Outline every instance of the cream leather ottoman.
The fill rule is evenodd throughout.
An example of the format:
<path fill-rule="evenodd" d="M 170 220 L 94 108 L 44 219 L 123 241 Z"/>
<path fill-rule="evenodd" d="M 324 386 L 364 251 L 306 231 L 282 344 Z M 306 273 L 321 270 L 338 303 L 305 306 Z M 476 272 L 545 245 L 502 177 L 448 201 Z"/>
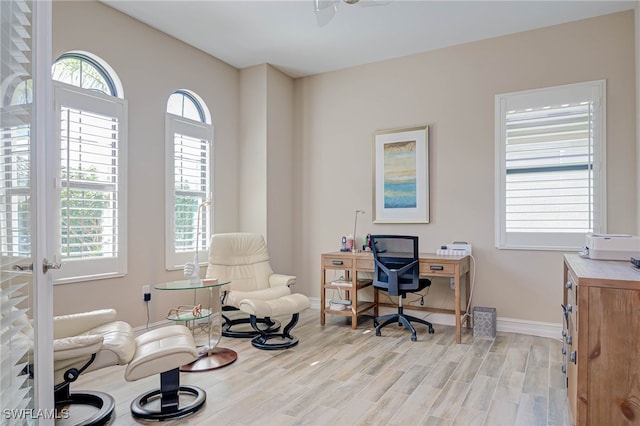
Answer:
<path fill-rule="evenodd" d="M 180 366 L 196 361 L 199 355 L 192 335 L 189 329 L 181 325 L 171 325 L 146 332 L 136 338 L 136 351 L 125 372 L 125 380 L 133 381 L 160 373 L 161 388 L 146 393 L 136 398 L 131 404 L 132 416 L 140 418 L 154 420 L 165 420 L 185 416 L 193 413 L 202 408 L 206 400 L 206 394 L 204 390 L 195 386 L 180 386 Z M 193 399 L 189 404 L 180 406 L 180 393 L 192 395 Z M 159 407 L 151 407 L 153 402 L 160 397 Z"/>
<path fill-rule="evenodd" d="M 272 300 L 246 299 L 241 301 L 239 306 L 240 310 L 250 315 L 250 322 L 255 331 L 260 334 L 252 339 L 252 345 L 257 348 L 266 350 L 283 349 L 289 348 L 298 344 L 298 339 L 289 333 L 297 323 L 299 318 L 299 313 L 310 306 L 309 298 L 301 294 L 291 294 Z M 284 328 L 282 333 L 267 332 L 259 328 L 257 322 L 257 318 L 271 317 L 279 315 L 292 315 L 292 319 Z"/>

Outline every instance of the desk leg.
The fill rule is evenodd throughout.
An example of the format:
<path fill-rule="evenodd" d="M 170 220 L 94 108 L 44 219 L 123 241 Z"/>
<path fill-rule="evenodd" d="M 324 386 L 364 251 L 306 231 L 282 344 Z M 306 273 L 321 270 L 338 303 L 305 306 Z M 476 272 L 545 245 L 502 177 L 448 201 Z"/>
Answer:
<path fill-rule="evenodd" d="M 470 290 L 471 273 L 472 272 L 468 271 L 465 275 L 465 301 L 465 317 L 466 325 L 467 329 L 471 329 L 471 316 L 469 312 L 467 312 L 468 306 L 469 308 Z"/>
<path fill-rule="evenodd" d="M 325 281 L 326 277 L 326 271 L 323 265 L 321 265 L 321 278 L 320 282 L 321 286 L 321 291 L 320 314 L 320 322 L 321 326 L 325 326 L 325 317 L 326 295 Z"/>
<path fill-rule="evenodd" d="M 206 371 L 223 367 L 234 362 L 237 358 L 237 353 L 231 349 L 215 347 L 222 336 L 221 323 L 222 322 L 221 315 L 222 309 L 219 294 L 219 287 L 209 288 L 209 307 L 211 314 L 209 318 L 208 331 L 208 343 L 200 354 L 199 358 L 191 363 L 181 367 L 179 371 L 186 372 L 191 372 Z M 217 323 L 214 324 L 213 316 L 215 311 Z M 212 331 L 215 326 L 215 332 Z"/>
<path fill-rule="evenodd" d="M 461 320 L 460 297 L 460 293 L 461 279 L 458 266 L 456 266 L 455 271 L 455 283 L 454 287 L 455 297 L 455 313 L 456 335 L 456 343 L 461 344 Z"/>

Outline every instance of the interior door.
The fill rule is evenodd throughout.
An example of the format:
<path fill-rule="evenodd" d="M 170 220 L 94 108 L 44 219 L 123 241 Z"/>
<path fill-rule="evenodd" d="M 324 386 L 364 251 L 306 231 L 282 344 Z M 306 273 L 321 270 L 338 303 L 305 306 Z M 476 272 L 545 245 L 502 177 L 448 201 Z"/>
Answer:
<path fill-rule="evenodd" d="M 52 424 L 57 414 L 53 408 L 52 299 L 52 284 L 50 275 L 41 267 L 47 252 L 52 253 L 46 230 L 52 229 L 44 212 L 50 200 L 44 188 L 49 167 L 46 163 L 46 138 L 51 135 L 51 118 L 53 111 L 51 100 L 51 3 L 34 0 L 2 0 L 0 4 L 0 259 L 0 377 L 0 424 Z"/>

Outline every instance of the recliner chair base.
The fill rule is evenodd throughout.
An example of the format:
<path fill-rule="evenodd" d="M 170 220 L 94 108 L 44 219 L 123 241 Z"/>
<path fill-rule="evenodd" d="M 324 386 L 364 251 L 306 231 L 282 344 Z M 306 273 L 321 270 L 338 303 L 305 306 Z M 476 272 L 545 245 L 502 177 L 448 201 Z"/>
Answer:
<path fill-rule="evenodd" d="M 115 409 L 115 401 L 113 397 L 106 393 L 95 391 L 89 391 L 69 393 L 69 383 L 64 383 L 66 384 L 55 390 L 55 406 L 58 411 L 69 405 L 87 405 L 98 409 L 95 413 L 88 418 L 81 420 L 80 424 L 88 426 L 100 426 L 108 423 Z"/>
<path fill-rule="evenodd" d="M 132 416 L 149 420 L 157 420 L 162 421 L 186 416 L 196 412 L 203 407 L 206 400 L 206 394 L 204 390 L 195 386 L 180 386 L 179 381 L 180 368 L 178 368 L 161 373 L 161 385 L 160 389 L 153 390 L 137 397 L 130 405 Z M 180 406 L 180 393 L 193 396 L 193 400 L 189 404 Z M 160 409 L 150 409 L 146 407 L 151 403 L 160 397 Z"/>
<path fill-rule="evenodd" d="M 299 318 L 299 313 L 294 313 L 290 322 L 285 327 L 282 333 L 268 333 L 259 329 L 257 325 L 257 318 L 251 314 L 250 319 L 251 324 L 259 335 L 254 337 L 251 342 L 254 347 L 265 350 L 277 350 L 290 348 L 298 344 L 298 338 L 290 334 L 290 332 L 297 323 Z"/>
<path fill-rule="evenodd" d="M 261 318 L 256 318 L 256 323 L 262 325 L 257 329 L 261 331 L 249 330 L 232 330 L 231 328 L 235 326 L 251 324 L 250 318 L 245 317 L 232 319 L 223 314 L 222 335 L 226 337 L 237 338 L 252 338 L 258 335 L 262 332 L 267 333 L 275 333 L 280 329 L 281 325 L 280 321 L 273 320 L 269 317 Z M 234 308 L 230 309 L 224 306 L 223 311 L 238 310 Z"/>

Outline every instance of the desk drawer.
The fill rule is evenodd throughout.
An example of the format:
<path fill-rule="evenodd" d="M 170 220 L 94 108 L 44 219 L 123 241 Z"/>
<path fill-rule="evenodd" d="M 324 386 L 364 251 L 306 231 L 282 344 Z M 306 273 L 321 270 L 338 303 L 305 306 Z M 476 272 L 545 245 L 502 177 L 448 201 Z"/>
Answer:
<path fill-rule="evenodd" d="M 351 269 L 353 264 L 353 259 L 336 258 L 326 257 L 323 260 L 323 267 L 331 269 Z"/>
<path fill-rule="evenodd" d="M 374 270 L 374 263 L 373 259 L 369 260 L 370 259 L 357 259 L 356 262 L 356 269 L 359 271 L 369 271 L 373 272 Z"/>
<path fill-rule="evenodd" d="M 430 262 L 420 262 L 420 274 L 428 276 L 429 275 L 434 275 L 453 276 L 455 272 L 455 265 L 446 263 L 441 263 L 429 261 Z"/>

